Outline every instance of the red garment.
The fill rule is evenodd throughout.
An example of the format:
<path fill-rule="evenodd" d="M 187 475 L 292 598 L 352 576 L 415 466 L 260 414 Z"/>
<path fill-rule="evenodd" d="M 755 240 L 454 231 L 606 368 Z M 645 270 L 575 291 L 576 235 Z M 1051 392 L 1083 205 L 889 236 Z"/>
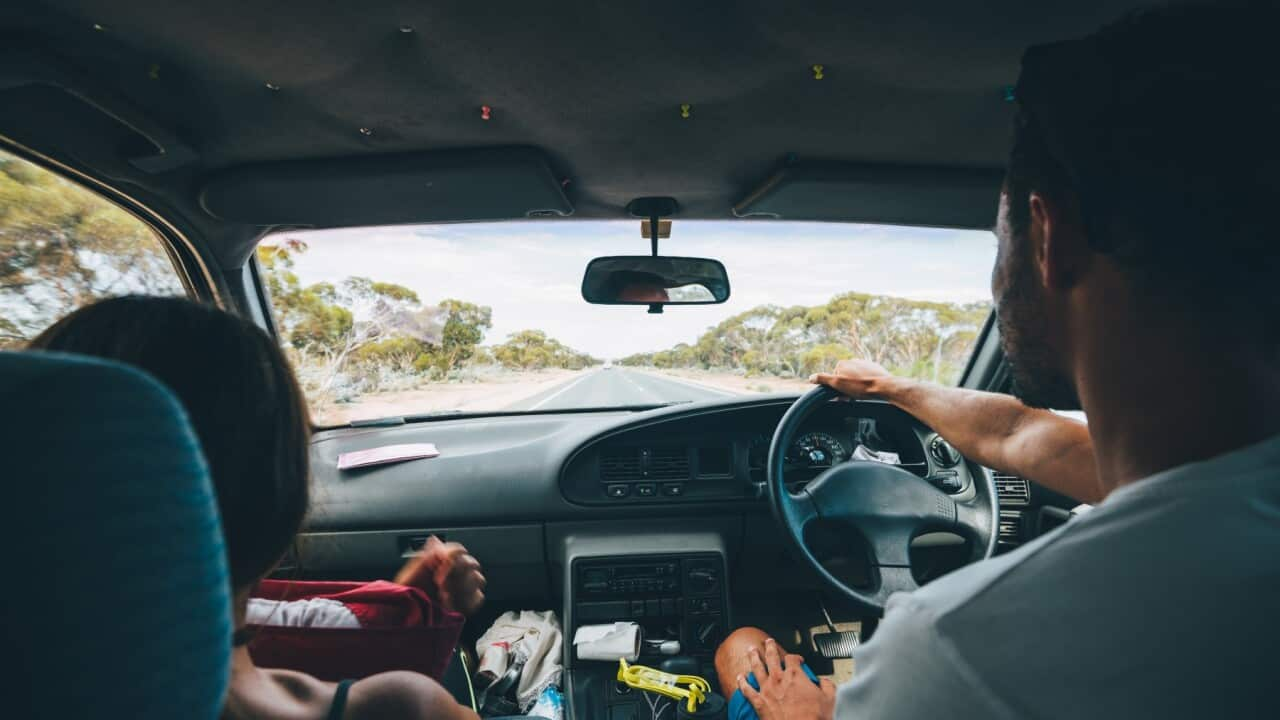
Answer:
<path fill-rule="evenodd" d="M 328 681 L 363 677 L 391 670 L 417 671 L 440 680 L 456 647 L 464 621 L 461 614 L 444 609 L 420 589 L 380 580 L 366 583 L 263 580 L 253 595 L 264 599 L 290 601 L 311 598 L 328 598 L 345 604 L 361 623 L 361 628 L 315 628 L 254 625 L 254 633 L 248 647 L 255 664 L 263 667 L 295 669 Z"/>

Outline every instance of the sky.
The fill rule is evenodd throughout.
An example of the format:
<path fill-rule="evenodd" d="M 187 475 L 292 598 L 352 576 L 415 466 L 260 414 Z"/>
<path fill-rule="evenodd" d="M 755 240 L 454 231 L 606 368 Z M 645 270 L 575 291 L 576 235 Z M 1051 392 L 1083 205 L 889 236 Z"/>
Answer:
<path fill-rule="evenodd" d="M 733 293 L 725 304 L 670 307 L 661 315 L 649 315 L 643 306 L 598 306 L 585 303 L 580 292 L 583 271 L 593 256 L 649 253 L 649 242 L 640 236 L 639 221 L 538 221 L 290 232 L 265 239 L 298 238 L 309 244 L 293 268 L 303 284 L 360 276 L 410 287 L 428 304 L 451 297 L 492 307 L 494 324 L 483 342 L 494 345 L 521 329 L 536 328 L 576 349 L 605 360 L 668 348 L 680 342 L 693 342 L 703 331 L 728 317 L 762 304 L 817 305 L 840 293 L 854 291 L 924 300 L 963 302 L 990 300 L 989 280 L 997 241 L 991 232 L 781 221 L 675 221 L 671 238 L 660 242 L 660 254 L 711 257 L 725 263 Z"/>

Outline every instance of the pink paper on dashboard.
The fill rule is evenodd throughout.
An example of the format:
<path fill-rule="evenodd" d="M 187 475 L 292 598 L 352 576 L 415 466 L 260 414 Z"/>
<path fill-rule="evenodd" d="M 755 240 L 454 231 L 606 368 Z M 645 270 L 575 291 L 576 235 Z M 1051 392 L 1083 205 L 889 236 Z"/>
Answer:
<path fill-rule="evenodd" d="M 344 470 L 435 457 L 441 454 L 433 443 L 406 444 L 390 445 L 339 454 L 337 464 L 339 470 Z"/>

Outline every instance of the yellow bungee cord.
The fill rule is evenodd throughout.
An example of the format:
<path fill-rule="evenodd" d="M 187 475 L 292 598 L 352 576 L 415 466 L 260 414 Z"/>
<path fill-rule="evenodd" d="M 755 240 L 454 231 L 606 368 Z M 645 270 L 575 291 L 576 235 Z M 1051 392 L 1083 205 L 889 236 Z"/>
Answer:
<path fill-rule="evenodd" d="M 620 659 L 617 680 L 633 688 L 666 696 L 676 700 L 685 700 L 687 711 L 692 714 L 696 712 L 698 705 L 704 702 L 711 688 L 708 682 L 699 676 L 671 674 L 648 667 L 637 665 L 629 665 L 625 659 Z"/>

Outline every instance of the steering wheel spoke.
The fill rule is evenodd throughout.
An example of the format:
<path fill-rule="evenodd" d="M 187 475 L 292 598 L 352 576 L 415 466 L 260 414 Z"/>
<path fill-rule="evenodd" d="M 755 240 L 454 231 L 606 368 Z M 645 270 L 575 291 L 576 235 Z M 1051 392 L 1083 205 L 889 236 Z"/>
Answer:
<path fill-rule="evenodd" d="M 975 503 L 956 503 L 955 532 L 965 538 L 974 541 L 981 541 L 989 531 L 992 522 L 989 510 L 984 509 Z"/>
<path fill-rule="evenodd" d="M 870 554 L 875 565 L 886 567 L 910 567 L 909 551 L 911 539 L 916 533 L 912 523 L 885 521 L 862 524 L 860 528 L 869 545 Z"/>
<path fill-rule="evenodd" d="M 810 494 L 806 488 L 794 493 L 785 490 L 786 496 L 783 502 L 783 513 L 792 526 L 801 531 L 813 521 L 822 516 L 818 500 Z"/>
<path fill-rule="evenodd" d="M 914 578 L 910 566 L 886 565 L 880 565 L 875 568 L 877 576 L 877 586 L 873 598 L 878 606 L 883 607 L 891 595 L 898 592 L 910 592 L 915 590 L 919 587 Z"/>

